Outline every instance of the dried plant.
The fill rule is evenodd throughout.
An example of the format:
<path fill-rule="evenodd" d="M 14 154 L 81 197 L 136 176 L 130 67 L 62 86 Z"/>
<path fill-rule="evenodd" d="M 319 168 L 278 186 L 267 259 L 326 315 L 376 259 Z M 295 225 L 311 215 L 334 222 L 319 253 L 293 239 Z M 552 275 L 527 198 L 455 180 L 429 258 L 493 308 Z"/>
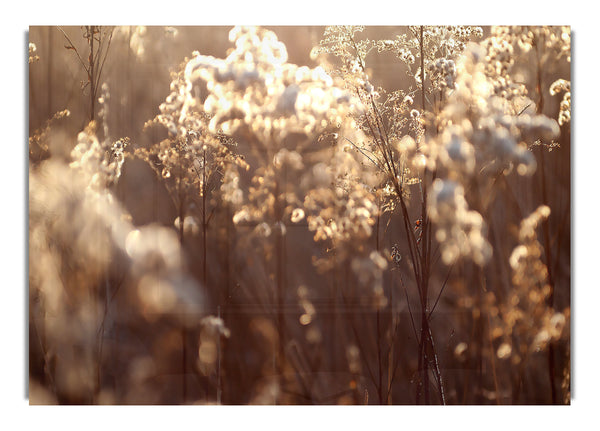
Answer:
<path fill-rule="evenodd" d="M 39 57 L 36 53 L 37 52 L 37 48 L 35 44 L 30 42 L 29 45 L 28 52 L 29 50 L 29 58 L 28 63 L 30 64 L 39 61 L 40 58 Z"/>
<path fill-rule="evenodd" d="M 295 64 L 297 40 L 284 40 L 297 29 L 236 28 L 83 27 L 83 33 L 87 54 L 63 31 L 68 51 L 43 47 L 84 68 L 90 108 L 76 108 L 67 97 L 64 110 L 53 115 L 48 102 L 29 132 L 29 207 L 30 393 L 32 403 L 92 404 L 397 404 L 570 403 L 570 188 L 560 182 L 569 174 L 571 103 L 569 27 L 414 26 L 394 28 L 327 26 L 317 46 L 304 54 L 308 65 Z M 48 59 L 29 44 L 31 109 L 35 111 L 41 86 L 56 72 L 38 72 Z M 198 34 L 215 37 L 210 44 Z M 130 78 L 124 87 L 121 72 Z M 73 121 L 88 119 L 75 128 Z"/>
<path fill-rule="evenodd" d="M 68 43 L 65 46 L 66 49 L 74 51 L 81 66 L 85 71 L 87 80 L 81 82 L 81 87 L 84 91 L 89 85 L 89 96 L 90 106 L 89 121 L 95 120 L 96 103 L 101 85 L 102 74 L 111 43 L 114 28 L 104 28 L 100 26 L 82 26 L 82 35 L 86 42 L 89 48 L 89 54 L 84 62 L 85 55 L 80 52 L 63 29 L 59 27 L 65 38 Z"/>

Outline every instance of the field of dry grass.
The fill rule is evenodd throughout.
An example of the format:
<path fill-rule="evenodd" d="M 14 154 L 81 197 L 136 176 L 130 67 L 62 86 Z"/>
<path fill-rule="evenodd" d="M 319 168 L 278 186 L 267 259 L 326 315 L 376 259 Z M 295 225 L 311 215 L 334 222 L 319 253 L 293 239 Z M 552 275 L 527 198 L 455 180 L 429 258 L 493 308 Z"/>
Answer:
<path fill-rule="evenodd" d="M 110 404 L 443 405 L 571 404 L 571 32 L 569 27 L 382 26 L 286 27 L 31 27 L 29 31 L 29 395 L 31 404 Z"/>

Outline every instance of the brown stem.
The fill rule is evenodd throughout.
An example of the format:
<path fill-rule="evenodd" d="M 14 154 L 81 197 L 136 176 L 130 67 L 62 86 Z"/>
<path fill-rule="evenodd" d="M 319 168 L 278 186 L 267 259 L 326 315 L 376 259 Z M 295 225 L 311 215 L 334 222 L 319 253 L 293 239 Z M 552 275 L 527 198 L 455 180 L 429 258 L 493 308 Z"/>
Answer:
<path fill-rule="evenodd" d="M 422 109 L 425 113 L 425 76 L 424 45 L 424 26 L 420 26 L 420 31 L 419 46 L 420 52 L 421 74 L 421 85 L 422 89 L 421 94 Z"/>
<path fill-rule="evenodd" d="M 182 369 L 182 396 L 183 404 L 187 403 L 187 384 L 186 380 L 187 368 L 187 331 L 184 325 L 181 329 L 182 347 L 182 361 L 181 365 Z"/>
<path fill-rule="evenodd" d="M 382 363 L 381 340 L 381 314 L 379 306 L 376 311 L 376 317 L 377 339 L 377 348 L 378 370 L 378 382 L 377 389 L 379 401 L 380 404 L 384 404 L 383 397 L 383 367 Z"/>
<path fill-rule="evenodd" d="M 542 223 L 542 227 L 544 240 L 544 247 L 546 260 L 546 264 L 548 276 L 548 284 L 550 288 L 550 292 L 547 299 L 547 305 L 550 309 L 554 307 L 554 289 L 555 287 L 553 275 L 552 260 L 552 251 L 550 243 L 549 219 L 545 219 Z M 555 347 L 554 343 L 550 342 L 548 350 L 548 376 L 551 388 L 551 396 L 552 404 L 557 404 L 558 397 L 555 377 L 555 361 L 554 357 Z M 542 148 L 541 153 L 541 177 L 543 203 L 548 206 L 548 200 L 546 184 L 544 153 Z"/>
<path fill-rule="evenodd" d="M 550 292 L 547 299 L 547 303 L 548 307 L 553 308 L 554 304 L 554 292 L 555 286 L 553 274 L 552 255 L 550 240 L 549 217 L 542 222 L 542 227 L 544 242 L 544 247 L 548 277 L 548 283 L 550 287 Z M 537 108 L 537 113 L 542 115 L 544 106 L 542 68 L 541 49 L 542 43 L 538 40 L 536 44 L 537 72 L 537 84 L 536 88 L 539 96 L 539 102 Z M 558 397 L 557 392 L 556 382 L 554 377 L 555 373 L 555 363 L 554 357 L 555 347 L 553 342 L 550 342 L 548 350 L 548 376 L 551 388 L 551 396 L 552 404 L 557 404 Z M 542 204 L 549 206 L 545 169 L 545 155 L 543 146 L 540 146 L 540 166 L 541 170 L 540 174 L 540 178 L 542 193 Z"/>
<path fill-rule="evenodd" d="M 420 387 L 417 388 L 417 403 L 420 404 L 421 400 L 422 393 L 424 397 L 424 403 L 428 405 L 430 403 L 429 396 L 429 362 L 427 354 L 428 336 L 428 332 L 426 328 L 428 328 L 427 315 L 422 308 L 421 317 L 421 332 L 419 342 L 419 371 L 421 376 L 420 379 Z M 420 392 L 422 388 L 423 392 Z"/>
<path fill-rule="evenodd" d="M 483 300 L 482 293 L 484 280 L 482 268 L 475 264 L 475 270 L 477 274 L 476 278 L 479 282 L 476 286 L 475 311 L 474 322 L 476 345 L 477 375 L 477 391 L 476 396 L 477 404 L 483 404 L 483 388 L 484 384 L 483 379 L 483 363 L 484 321 L 482 316 L 483 312 Z"/>
<path fill-rule="evenodd" d="M 48 39 L 48 52 L 47 71 L 46 69 L 47 77 L 47 118 L 51 117 L 53 112 L 52 109 L 52 101 L 53 97 L 52 93 L 53 87 L 52 73 L 53 59 L 53 36 L 52 28 L 48 27 L 47 35 Z"/>
<path fill-rule="evenodd" d="M 95 117 L 95 100 L 96 90 L 95 86 L 94 53 L 94 34 L 95 26 L 88 26 L 88 33 L 92 33 L 89 39 L 90 52 L 88 60 L 90 73 L 88 78 L 90 83 L 90 121 L 93 121 Z"/>
<path fill-rule="evenodd" d="M 382 362 L 381 339 L 381 311 L 378 303 L 376 306 L 376 320 L 377 342 L 378 371 L 378 384 L 377 388 L 379 401 L 380 404 L 384 404 L 383 397 L 383 367 Z M 376 248 L 378 252 L 380 249 L 380 221 L 381 217 L 379 212 L 377 216 L 376 233 Z"/>
<path fill-rule="evenodd" d="M 492 351 L 492 354 L 490 355 L 491 359 L 492 373 L 497 404 L 499 405 L 501 404 L 500 400 L 500 396 L 498 379 L 496 369 L 495 356 Z M 493 344 L 492 335 L 491 331 L 488 331 L 488 340 L 491 347 L 493 350 Z M 491 318 L 488 313 L 488 326 L 491 327 Z"/>
<path fill-rule="evenodd" d="M 274 218 L 279 224 L 277 227 L 275 235 L 275 273 L 277 312 L 276 317 L 278 338 L 277 365 L 279 373 L 282 374 L 284 370 L 285 358 L 285 325 L 284 302 L 284 239 L 284 234 L 281 227 L 283 216 L 282 204 L 280 200 L 280 182 L 276 180 L 274 191 L 275 199 Z"/>
<path fill-rule="evenodd" d="M 207 230 L 206 207 L 206 195 L 207 191 L 206 178 L 206 147 L 203 151 L 203 162 L 202 185 L 202 218 L 203 240 L 203 283 L 205 289 L 207 285 Z"/>
<path fill-rule="evenodd" d="M 360 354 L 363 359 L 366 366 L 369 377 L 375 386 L 377 384 L 377 380 L 371 368 L 366 354 L 366 350 L 364 347 L 355 325 L 354 321 L 355 307 L 349 307 L 347 298 L 342 290 L 341 292 L 342 299 L 345 308 L 352 310 L 349 316 L 350 326 L 357 344 Z"/>
<path fill-rule="evenodd" d="M 176 141 L 178 152 L 178 176 L 177 180 L 178 196 L 179 238 L 180 245 L 183 247 L 184 241 L 184 218 L 185 214 L 183 188 L 182 181 L 183 183 L 183 165 L 181 160 L 182 150 L 180 143 Z M 187 368 L 187 331 L 184 324 L 181 329 L 182 345 L 182 361 L 181 365 L 182 369 L 182 396 L 183 404 L 187 403 L 187 384 L 186 380 Z"/>

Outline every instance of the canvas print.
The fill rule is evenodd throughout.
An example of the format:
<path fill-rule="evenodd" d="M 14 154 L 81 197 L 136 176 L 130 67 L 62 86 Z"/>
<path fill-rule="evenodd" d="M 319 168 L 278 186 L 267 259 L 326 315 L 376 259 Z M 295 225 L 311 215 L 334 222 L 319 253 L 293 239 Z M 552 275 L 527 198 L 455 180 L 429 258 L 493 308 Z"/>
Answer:
<path fill-rule="evenodd" d="M 569 26 L 421 26 L 218 26 L 34 26 L 29 28 L 28 335 L 30 404 L 187 405 L 422 405 L 570 404 L 571 396 L 571 32 Z"/>

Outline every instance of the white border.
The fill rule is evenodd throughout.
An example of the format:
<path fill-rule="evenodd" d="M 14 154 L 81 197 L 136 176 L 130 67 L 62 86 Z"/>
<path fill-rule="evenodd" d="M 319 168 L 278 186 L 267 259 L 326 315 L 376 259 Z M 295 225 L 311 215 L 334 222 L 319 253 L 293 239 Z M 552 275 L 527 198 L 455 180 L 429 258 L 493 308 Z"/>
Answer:
<path fill-rule="evenodd" d="M 8 275 L 2 284 L 1 309 L 0 404 L 5 415 L 2 422 L 17 429 L 105 430 L 109 428 L 166 429 L 192 428 L 287 429 L 328 428 L 347 429 L 410 428 L 420 426 L 429 429 L 501 429 L 531 426 L 541 429 L 563 429 L 587 423 L 596 406 L 599 385 L 597 367 L 598 290 L 597 258 L 598 237 L 596 173 L 600 143 L 595 127 L 598 123 L 598 47 L 597 18 L 589 3 L 581 1 L 559 2 L 502 1 L 498 3 L 446 1 L 342 1 L 306 0 L 297 2 L 273 1 L 225 1 L 213 2 L 180 0 L 170 3 L 135 2 L 104 0 L 100 2 L 65 1 L 55 2 L 30 1 L 3 6 L 1 81 L 7 92 L 2 103 L 3 132 L 0 139 L 3 157 L 1 184 L 4 196 L 0 231 L 2 235 L 2 268 Z M 79 25 L 89 21 L 104 24 L 228 25 L 233 24 L 260 24 L 267 25 L 353 23 L 376 25 L 435 24 L 548 24 L 573 25 L 573 61 L 573 191 L 573 313 L 575 321 L 573 337 L 574 400 L 571 407 L 462 407 L 440 408 L 398 407 L 202 407 L 29 407 L 23 393 L 28 360 L 25 356 L 26 288 L 25 270 L 26 198 L 26 172 L 27 106 L 24 99 L 27 78 L 26 33 L 29 25 Z"/>

